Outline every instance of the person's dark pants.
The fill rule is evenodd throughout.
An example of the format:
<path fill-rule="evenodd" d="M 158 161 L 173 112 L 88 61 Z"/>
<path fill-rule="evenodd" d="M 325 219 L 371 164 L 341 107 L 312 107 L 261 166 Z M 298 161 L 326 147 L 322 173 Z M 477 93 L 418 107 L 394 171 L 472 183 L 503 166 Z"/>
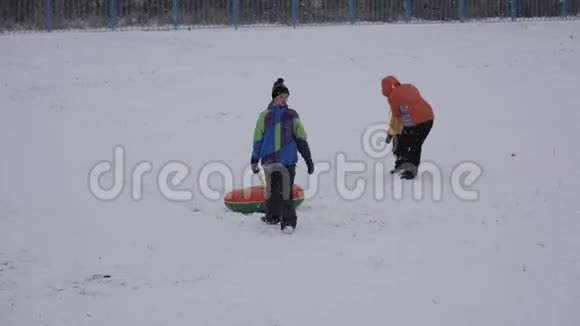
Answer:
<path fill-rule="evenodd" d="M 264 171 L 266 179 L 265 208 L 266 212 L 265 220 L 269 221 L 281 221 L 282 226 L 291 226 L 295 228 L 297 223 L 297 217 L 293 200 L 292 193 L 295 177 L 295 166 L 286 166 L 279 164 L 275 164 L 264 167 Z"/>
<path fill-rule="evenodd" d="M 412 172 L 416 174 L 421 160 L 422 146 L 429 134 L 433 125 L 433 120 L 431 120 L 412 127 L 405 127 L 400 135 L 397 136 L 394 154 L 396 155 L 397 159 L 395 163 L 395 169 L 400 169 Z"/>

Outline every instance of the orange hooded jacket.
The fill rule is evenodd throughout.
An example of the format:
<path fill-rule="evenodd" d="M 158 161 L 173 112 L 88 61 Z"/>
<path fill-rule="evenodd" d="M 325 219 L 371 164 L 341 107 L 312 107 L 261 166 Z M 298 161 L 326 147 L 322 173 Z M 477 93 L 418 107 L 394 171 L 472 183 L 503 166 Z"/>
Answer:
<path fill-rule="evenodd" d="M 417 88 L 411 84 L 402 84 L 393 76 L 388 76 L 382 79 L 381 86 L 383 95 L 388 98 L 388 102 L 390 106 L 391 117 L 389 123 L 388 134 L 394 136 L 400 134 L 404 127 L 412 127 L 416 125 L 433 119 L 434 115 L 431 105 L 424 99 Z"/>

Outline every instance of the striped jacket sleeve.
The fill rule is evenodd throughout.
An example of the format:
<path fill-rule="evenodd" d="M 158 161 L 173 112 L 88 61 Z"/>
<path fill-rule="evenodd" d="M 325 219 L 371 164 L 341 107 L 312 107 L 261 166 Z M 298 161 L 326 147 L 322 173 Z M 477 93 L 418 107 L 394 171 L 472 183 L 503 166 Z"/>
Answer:
<path fill-rule="evenodd" d="M 258 163 L 261 158 L 262 143 L 263 143 L 265 127 L 265 117 L 266 113 L 264 110 L 259 116 L 254 129 L 253 138 L 253 149 L 251 159 L 252 164 Z"/>

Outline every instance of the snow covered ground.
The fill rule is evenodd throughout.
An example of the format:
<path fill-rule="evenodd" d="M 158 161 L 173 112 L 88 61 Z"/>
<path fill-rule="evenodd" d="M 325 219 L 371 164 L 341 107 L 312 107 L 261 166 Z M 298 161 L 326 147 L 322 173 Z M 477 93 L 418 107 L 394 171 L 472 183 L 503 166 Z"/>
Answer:
<path fill-rule="evenodd" d="M 0 326 L 58 325 L 385 325 L 580 326 L 580 212 L 578 130 L 580 119 L 580 21 L 530 23 L 312 27 L 296 29 L 262 29 L 95 33 L 20 34 L 0 36 Z M 266 107 L 275 78 L 284 77 L 291 93 L 289 104 L 301 114 L 319 174 L 309 178 L 301 160 L 296 181 L 307 189 L 307 200 L 299 209 L 298 230 L 290 236 L 260 222 L 257 214 L 246 216 L 227 211 L 222 200 L 208 197 L 243 185 L 244 178 L 259 183 L 248 171 L 253 128 L 259 112 Z M 388 174 L 394 160 L 388 153 L 378 157 L 388 110 L 385 98 L 380 95 L 380 79 L 389 73 L 417 85 L 436 110 L 435 126 L 425 145 L 423 176 L 417 183 L 395 179 Z M 91 192 L 92 168 L 104 160 L 123 168 L 117 174 L 103 173 L 102 189 L 116 185 L 111 191 Z M 187 167 L 189 173 L 183 182 L 167 186 L 174 170 Z M 134 168 L 146 170 L 150 166 L 141 186 L 132 176 Z M 231 171 L 233 180 L 211 174 L 206 185 L 204 172 Z M 343 177 L 337 171 L 355 169 L 354 162 L 362 163 L 363 171 Z M 356 179 L 362 182 L 361 194 L 353 194 Z M 114 159 L 115 147 L 125 160 Z M 113 200 L 98 199 L 98 195 L 112 195 Z"/>

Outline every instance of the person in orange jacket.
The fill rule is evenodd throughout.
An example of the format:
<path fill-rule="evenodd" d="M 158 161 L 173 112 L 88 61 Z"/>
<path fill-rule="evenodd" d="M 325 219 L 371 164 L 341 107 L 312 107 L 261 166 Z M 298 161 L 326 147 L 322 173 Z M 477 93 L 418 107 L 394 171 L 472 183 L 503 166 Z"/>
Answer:
<path fill-rule="evenodd" d="M 419 91 L 413 84 L 407 83 L 401 84 L 396 77 L 389 75 L 381 80 L 382 93 L 388 100 L 390 107 L 390 118 L 386 141 L 388 143 L 393 142 L 393 152 L 396 157 L 395 167 L 390 173 L 401 172 L 400 177 L 406 179 L 413 179 L 416 177 L 420 163 L 423 144 L 430 132 L 433 125 L 434 115 L 432 107 L 422 96 Z"/>

